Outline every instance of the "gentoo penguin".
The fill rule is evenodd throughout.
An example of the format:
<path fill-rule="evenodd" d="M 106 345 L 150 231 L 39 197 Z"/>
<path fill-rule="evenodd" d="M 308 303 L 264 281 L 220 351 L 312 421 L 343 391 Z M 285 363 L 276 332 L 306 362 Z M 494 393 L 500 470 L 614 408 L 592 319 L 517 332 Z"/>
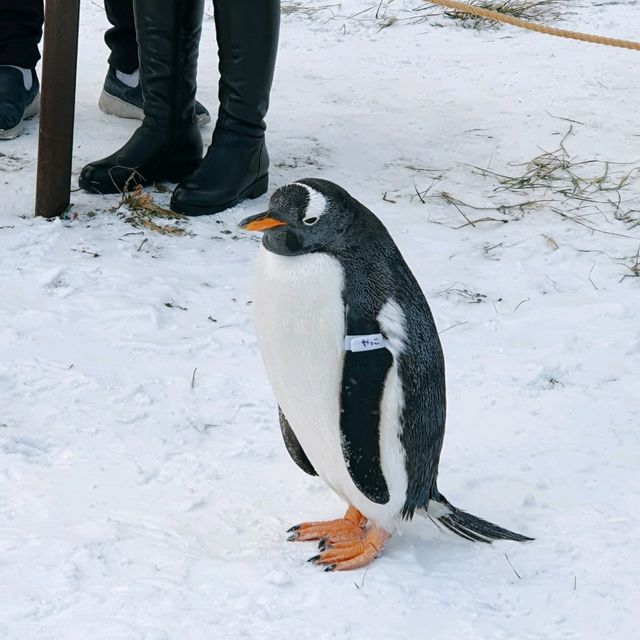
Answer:
<path fill-rule="evenodd" d="M 240 228 L 264 233 L 257 259 L 253 308 L 256 334 L 268 377 L 279 405 L 280 426 L 287 449 L 295 462 L 307 473 L 320 476 L 349 506 L 343 519 L 299 524 L 289 529 L 291 541 L 320 540 L 320 553 L 309 560 L 331 571 L 358 568 L 374 559 L 399 522 L 421 513 L 468 540 L 488 542 L 500 539 L 522 541 L 531 539 L 505 529 L 456 508 L 437 490 L 437 474 L 444 433 L 446 407 L 444 357 L 432 314 L 421 289 L 385 227 L 375 215 L 336 184 L 321 179 L 305 179 L 279 188 L 271 197 L 267 211 L 241 221 Z"/>

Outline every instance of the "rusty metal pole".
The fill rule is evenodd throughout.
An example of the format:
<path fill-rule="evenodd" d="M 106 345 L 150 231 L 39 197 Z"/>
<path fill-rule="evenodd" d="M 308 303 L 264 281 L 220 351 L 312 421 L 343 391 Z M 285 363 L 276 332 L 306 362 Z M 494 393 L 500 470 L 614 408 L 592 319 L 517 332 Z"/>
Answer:
<path fill-rule="evenodd" d="M 35 214 L 49 218 L 62 215 L 70 203 L 70 190 L 78 42 L 79 12 L 80 0 L 46 0 L 45 9 L 41 101 L 39 123 L 39 134 Z"/>

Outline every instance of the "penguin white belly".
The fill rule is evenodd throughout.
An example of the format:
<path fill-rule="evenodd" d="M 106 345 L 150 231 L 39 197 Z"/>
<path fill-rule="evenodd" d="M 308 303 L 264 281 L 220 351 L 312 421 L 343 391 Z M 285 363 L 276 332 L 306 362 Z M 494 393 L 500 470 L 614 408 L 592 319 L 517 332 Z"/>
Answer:
<path fill-rule="evenodd" d="M 336 493 L 370 519 L 390 531 L 404 506 L 407 485 L 404 456 L 400 442 L 400 414 L 402 410 L 402 395 L 395 362 L 387 376 L 381 409 L 380 435 L 381 467 L 388 487 L 390 498 L 386 504 L 376 504 L 363 495 L 350 477 L 342 451 L 340 427 L 340 403 L 344 357 L 345 313 L 342 296 L 343 284 L 343 268 L 338 260 L 326 254 L 318 253 L 292 257 L 273 254 L 261 246 L 257 260 L 254 287 L 254 319 L 256 332 L 267 374 L 279 404 L 305 453 L 318 474 Z"/>

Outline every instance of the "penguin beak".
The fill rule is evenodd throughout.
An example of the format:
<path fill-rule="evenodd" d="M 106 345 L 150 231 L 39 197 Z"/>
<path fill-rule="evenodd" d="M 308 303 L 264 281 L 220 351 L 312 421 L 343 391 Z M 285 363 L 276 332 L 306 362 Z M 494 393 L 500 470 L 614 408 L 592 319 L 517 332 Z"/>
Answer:
<path fill-rule="evenodd" d="M 250 231 L 258 231 L 262 232 L 275 227 L 286 226 L 287 223 L 277 218 L 273 211 L 268 211 L 246 218 L 240 222 L 239 227 L 242 229 Z"/>

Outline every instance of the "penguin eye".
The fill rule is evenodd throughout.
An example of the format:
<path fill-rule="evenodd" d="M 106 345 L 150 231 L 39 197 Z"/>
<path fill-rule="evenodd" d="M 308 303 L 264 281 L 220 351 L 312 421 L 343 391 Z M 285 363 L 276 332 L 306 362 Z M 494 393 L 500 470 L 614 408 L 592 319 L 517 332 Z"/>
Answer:
<path fill-rule="evenodd" d="M 304 224 L 305 224 L 310 226 L 314 224 L 318 221 L 318 218 L 316 217 L 311 217 L 303 220 Z"/>

